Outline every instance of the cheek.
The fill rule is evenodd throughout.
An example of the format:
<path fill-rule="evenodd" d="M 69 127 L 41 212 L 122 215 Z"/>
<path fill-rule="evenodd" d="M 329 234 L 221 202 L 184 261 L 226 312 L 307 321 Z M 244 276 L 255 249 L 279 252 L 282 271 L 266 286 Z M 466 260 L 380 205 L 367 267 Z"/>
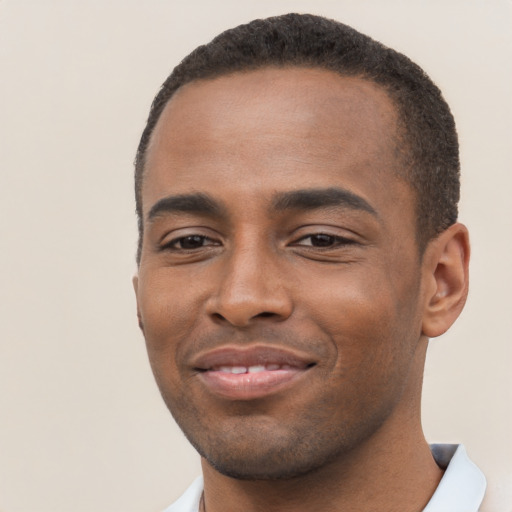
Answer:
<path fill-rule="evenodd" d="M 412 349 L 414 338 L 411 329 L 411 311 L 415 298 L 405 293 L 399 293 L 383 275 L 376 272 L 347 272 L 342 276 L 332 275 L 321 282 L 317 280 L 315 290 L 311 286 L 307 299 L 303 301 L 304 314 L 309 316 L 312 323 L 317 326 L 326 334 L 337 353 L 336 364 L 336 371 L 343 375 L 357 375 L 363 380 L 382 373 L 387 369 L 396 367 L 396 360 L 403 356 L 407 358 Z"/>
<path fill-rule="evenodd" d="M 174 282 L 168 271 L 165 269 L 154 272 L 141 273 L 139 278 L 138 299 L 138 304 L 142 322 L 149 360 L 156 379 L 159 384 L 172 381 L 179 375 L 178 360 L 178 355 L 183 343 L 194 329 L 198 319 L 197 302 L 192 299 L 195 295 L 194 291 L 190 286 L 180 285 Z"/>
<path fill-rule="evenodd" d="M 197 317 L 197 308 L 200 303 L 197 290 L 195 290 L 193 282 L 183 282 L 175 278 L 167 268 L 142 274 L 140 280 L 138 302 L 146 335 L 151 334 L 151 340 L 164 343 L 167 338 L 180 338 L 186 333 Z"/>
<path fill-rule="evenodd" d="M 298 301 L 306 312 L 309 311 L 319 326 L 327 331 L 354 334 L 358 332 L 362 333 L 384 323 L 388 320 L 393 308 L 393 300 L 389 293 L 389 289 L 380 282 L 377 275 L 371 275 L 367 272 L 339 272 L 335 271 L 320 277 L 317 275 L 310 286 L 303 285 L 302 289 L 308 289 L 307 293 L 302 292 Z"/>

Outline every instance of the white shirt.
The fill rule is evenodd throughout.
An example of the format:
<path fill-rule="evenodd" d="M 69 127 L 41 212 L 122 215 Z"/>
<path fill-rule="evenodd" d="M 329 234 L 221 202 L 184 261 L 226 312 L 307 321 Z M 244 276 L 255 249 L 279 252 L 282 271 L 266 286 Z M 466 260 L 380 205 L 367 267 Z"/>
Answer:
<path fill-rule="evenodd" d="M 477 512 L 483 499 L 486 486 L 486 481 L 484 476 L 477 466 L 470 460 L 463 445 L 443 444 L 433 444 L 431 450 L 434 458 L 440 467 L 445 468 L 445 472 L 434 494 L 423 512 Z M 203 489 L 203 479 L 199 476 L 182 496 L 173 504 L 162 512 L 199 512 L 199 503 Z"/>
<path fill-rule="evenodd" d="M 482 472 L 469 458 L 463 445 L 441 444 L 435 444 L 430 446 L 434 458 L 439 466 L 446 469 L 444 474 L 435 492 L 423 512 L 477 512 L 482 502 L 486 487 L 486 480 Z"/>

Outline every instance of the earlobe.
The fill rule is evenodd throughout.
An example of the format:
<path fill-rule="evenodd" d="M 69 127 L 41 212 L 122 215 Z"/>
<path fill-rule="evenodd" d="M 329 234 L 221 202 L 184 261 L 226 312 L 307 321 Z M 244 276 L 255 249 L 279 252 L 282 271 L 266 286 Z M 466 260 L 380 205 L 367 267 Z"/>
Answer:
<path fill-rule="evenodd" d="M 136 298 L 137 306 L 137 315 L 139 328 L 140 328 L 143 334 L 144 334 L 144 326 L 143 324 L 139 306 L 138 297 L 138 276 L 139 275 L 135 274 L 132 279 L 132 283 L 134 290 Z"/>
<path fill-rule="evenodd" d="M 468 232 L 466 227 L 459 223 L 455 223 L 443 232 L 427 246 L 424 256 L 424 268 L 426 283 L 426 298 L 422 328 L 422 333 L 428 337 L 435 337 L 444 333 L 455 321 L 461 312 L 465 304 L 468 291 L 468 270 L 470 249 Z"/>

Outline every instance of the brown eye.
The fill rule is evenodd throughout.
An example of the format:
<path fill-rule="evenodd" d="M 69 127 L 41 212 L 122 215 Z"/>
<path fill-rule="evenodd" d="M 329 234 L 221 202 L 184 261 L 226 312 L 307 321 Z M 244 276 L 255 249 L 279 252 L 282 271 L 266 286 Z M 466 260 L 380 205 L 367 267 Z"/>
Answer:
<path fill-rule="evenodd" d="M 337 237 L 331 235 L 323 234 L 315 234 L 317 235 L 312 235 L 309 237 L 311 242 L 311 245 L 315 247 L 327 247 L 331 246 L 336 243 L 337 239 Z"/>
<path fill-rule="evenodd" d="M 183 249 L 195 249 L 203 246 L 205 242 L 206 238 L 205 236 L 195 235 L 184 237 L 176 241 L 176 245 Z"/>
<path fill-rule="evenodd" d="M 180 250 L 193 250 L 202 248 L 208 246 L 218 245 L 218 243 L 206 236 L 202 235 L 189 235 L 187 236 L 181 237 L 174 239 L 164 246 L 163 249 Z"/>
<path fill-rule="evenodd" d="M 314 233 L 306 236 L 297 241 L 294 245 L 301 246 L 316 248 L 336 248 L 356 243 L 353 240 L 346 238 L 334 235 L 323 233 Z"/>

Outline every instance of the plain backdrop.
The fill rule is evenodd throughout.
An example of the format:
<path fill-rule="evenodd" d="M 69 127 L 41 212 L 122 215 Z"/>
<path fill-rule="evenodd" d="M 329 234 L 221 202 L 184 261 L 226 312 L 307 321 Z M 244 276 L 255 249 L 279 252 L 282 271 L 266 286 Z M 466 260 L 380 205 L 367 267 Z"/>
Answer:
<path fill-rule="evenodd" d="M 471 456 L 488 477 L 487 511 L 512 512 L 512 305 L 512 175 L 509 156 L 512 137 L 512 3 L 508 0 L 272 0 L 163 1 L 97 0 L 2 0 L 0 8 L 0 512 L 85 512 L 158 511 L 174 500 L 200 471 L 198 458 L 171 419 L 154 384 L 137 324 L 131 278 L 135 270 L 136 236 L 132 179 L 134 153 L 153 97 L 163 80 L 183 56 L 221 31 L 251 19 L 293 11 L 320 14 L 343 21 L 401 51 L 422 65 L 444 92 L 457 121 L 461 145 L 463 195 L 460 219 L 470 227 L 473 249 L 471 291 L 465 311 L 451 332 L 431 342 L 425 375 L 424 424 L 429 442 L 464 442 Z"/>

